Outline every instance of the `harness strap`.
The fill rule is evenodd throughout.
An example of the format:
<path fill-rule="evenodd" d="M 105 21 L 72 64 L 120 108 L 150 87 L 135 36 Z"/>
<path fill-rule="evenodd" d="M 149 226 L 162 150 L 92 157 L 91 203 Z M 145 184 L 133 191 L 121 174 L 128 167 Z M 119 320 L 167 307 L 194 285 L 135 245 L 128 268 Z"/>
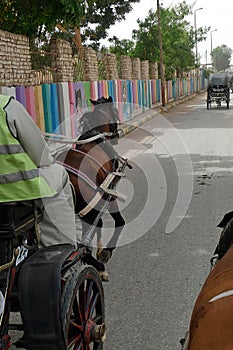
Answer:
<path fill-rule="evenodd" d="M 215 301 L 226 297 L 233 296 L 233 288 L 232 290 L 228 290 L 217 295 L 209 300 L 208 303 L 214 302 Z"/>
<path fill-rule="evenodd" d="M 102 198 L 102 194 L 99 192 L 96 193 L 96 194 L 87 206 L 79 212 L 79 216 L 82 217 L 88 214 L 98 203 L 101 199 Z M 113 174 L 108 174 L 103 183 L 101 184 L 100 189 L 102 185 L 103 186 L 109 186 L 109 185 L 113 180 L 115 176 L 111 175 Z"/>
<path fill-rule="evenodd" d="M 55 162 L 61 165 L 69 172 L 70 172 L 75 175 L 79 177 L 87 183 L 92 189 L 97 190 L 98 188 L 94 182 L 85 174 L 79 170 L 76 169 L 61 161 L 57 160 Z"/>
<path fill-rule="evenodd" d="M 84 152 L 80 150 L 74 149 L 72 150 L 74 151 L 81 154 L 86 156 L 94 162 L 107 174 L 110 172 L 104 168 L 101 164 L 101 163 L 96 160 L 95 158 Z"/>
<path fill-rule="evenodd" d="M 88 214 L 91 210 L 95 208 L 95 207 L 102 198 L 102 194 L 99 192 L 97 192 L 93 198 L 86 207 L 81 210 L 78 214 L 80 218 L 81 218 Z"/>
<path fill-rule="evenodd" d="M 108 187 L 112 182 L 116 176 L 115 174 L 109 173 L 99 188 L 105 193 L 113 197 L 118 198 L 124 201 L 125 201 L 127 197 L 123 194 L 121 194 L 118 192 L 108 188 Z M 102 198 L 102 194 L 99 192 L 96 193 L 96 194 L 87 206 L 79 212 L 79 216 L 82 217 L 88 214 L 98 203 L 101 199 Z"/>
<path fill-rule="evenodd" d="M 124 201 L 125 201 L 127 197 L 123 194 L 118 193 L 118 192 L 108 188 L 108 187 L 112 182 L 117 175 L 118 177 L 118 173 L 109 173 L 100 186 L 98 188 L 90 178 L 80 171 L 70 166 L 63 162 L 57 160 L 56 163 L 57 163 L 65 167 L 66 170 L 79 177 L 85 181 L 90 187 L 96 191 L 95 195 L 85 208 L 82 209 L 78 214 L 81 218 L 88 214 L 91 210 L 95 208 L 95 207 L 102 198 L 103 194 L 103 192 L 113 197 L 118 198 Z M 98 190 L 102 190 L 102 193 L 99 191 Z"/>

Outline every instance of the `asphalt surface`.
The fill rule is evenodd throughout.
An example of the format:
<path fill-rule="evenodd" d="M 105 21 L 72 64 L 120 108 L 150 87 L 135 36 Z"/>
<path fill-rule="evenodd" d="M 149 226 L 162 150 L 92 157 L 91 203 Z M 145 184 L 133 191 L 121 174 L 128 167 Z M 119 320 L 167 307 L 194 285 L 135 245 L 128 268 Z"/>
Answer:
<path fill-rule="evenodd" d="M 233 204 L 231 198 L 232 181 L 233 125 L 232 114 L 233 104 L 228 111 L 225 106 L 206 111 L 205 92 L 161 114 L 156 113 L 154 118 L 120 139 L 117 150 L 122 155 L 128 158 L 134 166 L 132 170 L 127 169 L 127 175 L 118 186 L 118 190 L 128 195 L 127 203 L 119 203 L 120 209 L 126 221 L 126 227 L 122 232 L 118 247 L 106 267 L 110 274 L 110 281 L 104 284 L 107 328 L 107 338 L 104 350 L 177 350 L 181 348 L 179 342 L 187 330 L 195 300 L 210 269 L 209 261 L 219 238 L 220 231 L 216 226 L 225 212 L 232 210 Z M 109 216 L 104 215 L 103 239 L 111 236 L 113 224 Z"/>
<path fill-rule="evenodd" d="M 156 117 L 126 136 L 120 142 L 118 149 L 120 154 L 125 153 L 135 165 L 134 169 L 127 172 L 127 178 L 118 188 L 129 193 L 129 201 L 121 210 L 127 222 L 126 228 L 122 233 L 122 246 L 117 249 L 108 265 L 111 280 L 105 287 L 108 334 L 105 346 L 107 350 L 173 350 L 180 349 L 179 341 L 187 330 L 194 303 L 202 285 L 210 270 L 209 261 L 218 241 L 220 230 L 216 227 L 225 212 L 232 210 L 233 205 L 231 193 L 232 185 L 232 169 L 233 135 L 232 105 L 228 111 L 223 103 L 220 109 L 213 106 L 212 110 L 206 111 L 206 94 L 202 94 Z"/>

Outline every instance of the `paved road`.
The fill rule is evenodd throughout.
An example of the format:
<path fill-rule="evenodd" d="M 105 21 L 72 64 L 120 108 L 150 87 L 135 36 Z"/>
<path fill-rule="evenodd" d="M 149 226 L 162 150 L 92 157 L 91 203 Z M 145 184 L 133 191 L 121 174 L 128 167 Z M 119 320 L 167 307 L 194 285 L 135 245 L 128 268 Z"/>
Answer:
<path fill-rule="evenodd" d="M 119 144 L 118 149 L 121 154 L 125 152 L 135 165 L 134 169 L 128 172 L 128 177 L 119 188 L 129 193 L 129 202 L 121 208 L 128 224 L 122 235 L 121 245 L 114 254 L 108 268 L 111 274 L 109 284 L 105 286 L 108 333 L 106 344 L 106 350 L 173 350 L 180 349 L 179 340 L 186 332 L 194 303 L 203 282 L 209 272 L 209 260 L 217 242 L 220 232 L 216 226 L 225 212 L 232 210 L 233 204 L 229 194 L 232 188 L 233 120 L 232 105 L 229 111 L 224 107 L 207 111 L 205 101 L 206 95 L 202 94 L 160 116 L 159 115 L 139 129 L 126 136 Z"/>
<path fill-rule="evenodd" d="M 118 189 L 128 194 L 128 201 L 120 206 L 127 223 L 126 227 L 122 233 L 119 246 L 107 266 L 110 273 L 110 282 L 104 285 L 105 292 L 108 333 L 105 346 L 105 350 L 180 350 L 179 341 L 186 331 L 196 297 L 209 271 L 209 260 L 218 240 L 219 232 L 216 226 L 225 212 L 232 210 L 231 193 L 232 185 L 233 121 L 232 112 L 233 106 L 228 110 L 224 107 L 207 111 L 205 101 L 206 96 L 203 94 L 156 117 L 138 129 L 121 139 L 117 148 L 119 153 L 128 157 L 134 165 L 133 170 L 127 170 L 127 179 L 123 179 Z M 112 222 L 106 215 L 104 237 L 110 234 Z"/>

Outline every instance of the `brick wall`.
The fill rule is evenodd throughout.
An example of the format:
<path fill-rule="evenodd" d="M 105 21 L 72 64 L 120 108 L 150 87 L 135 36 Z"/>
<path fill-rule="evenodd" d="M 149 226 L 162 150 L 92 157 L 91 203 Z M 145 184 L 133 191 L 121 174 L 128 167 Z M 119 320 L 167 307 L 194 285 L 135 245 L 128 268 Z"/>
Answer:
<path fill-rule="evenodd" d="M 107 53 L 104 56 L 105 69 L 106 73 L 106 80 L 118 80 L 119 78 L 116 55 L 115 54 Z"/>
<path fill-rule="evenodd" d="M 82 67 L 83 81 L 98 81 L 98 64 L 97 53 L 92 48 L 88 47 L 84 47 L 82 51 Z"/>
<path fill-rule="evenodd" d="M 35 75 L 32 71 L 30 51 L 29 46 L 29 42 L 28 38 L 22 35 L 18 35 L 14 34 L 4 31 L 0 30 L 0 86 L 10 86 L 14 85 L 17 86 L 22 85 L 29 86 L 35 84 Z"/>
<path fill-rule="evenodd" d="M 141 79 L 141 62 L 139 58 L 133 58 L 132 61 L 132 79 L 136 79 L 135 80 Z"/>
<path fill-rule="evenodd" d="M 33 86 L 37 84 L 56 82 L 62 82 L 73 81 L 74 77 L 74 60 L 72 56 L 72 49 L 70 43 L 61 39 L 55 39 L 51 40 L 50 53 L 52 68 L 45 67 L 45 71 L 32 71 L 31 57 L 29 45 L 29 39 L 25 36 L 13 34 L 5 31 L 0 31 L 0 86 L 17 86 L 21 85 L 28 86 Z M 120 61 L 120 68 L 118 72 L 117 58 L 114 54 L 108 53 L 101 56 L 102 63 L 105 73 L 105 80 L 132 79 L 158 79 L 158 64 L 152 65 L 147 61 L 142 61 L 138 58 L 131 58 L 127 56 L 121 56 Z M 81 65 L 83 81 L 99 81 L 99 68 L 97 54 L 92 48 L 84 47 L 82 51 L 82 60 Z"/>
<path fill-rule="evenodd" d="M 51 66 L 52 64 L 53 74 L 53 81 L 56 82 L 62 82 L 73 81 L 74 67 L 74 63 L 72 55 L 72 51 L 70 43 L 67 41 L 59 39 L 52 39 L 50 45 L 50 50 L 52 59 Z"/>
<path fill-rule="evenodd" d="M 158 79 L 158 63 L 156 62 L 154 63 L 150 63 L 150 78 L 153 79 Z"/>
<path fill-rule="evenodd" d="M 121 74 L 120 77 L 122 79 L 127 79 L 131 80 L 132 78 L 132 61 L 130 57 L 128 56 L 121 56 L 120 59 Z"/>
<path fill-rule="evenodd" d="M 148 60 L 144 60 L 142 61 L 141 62 L 141 79 L 146 80 L 148 80 L 150 78 L 149 69 L 149 62 Z"/>

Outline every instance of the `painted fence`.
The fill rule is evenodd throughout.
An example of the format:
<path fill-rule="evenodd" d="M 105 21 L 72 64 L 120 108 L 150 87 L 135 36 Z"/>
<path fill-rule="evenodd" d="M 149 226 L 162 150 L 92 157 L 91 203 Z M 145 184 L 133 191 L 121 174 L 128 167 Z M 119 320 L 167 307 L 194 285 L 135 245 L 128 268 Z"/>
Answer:
<path fill-rule="evenodd" d="M 46 84 L 30 87 L 19 86 L 15 87 L 0 87 L 0 93 L 13 96 L 23 104 L 35 122 L 41 130 L 50 133 L 56 133 L 68 136 L 77 137 L 78 120 L 83 111 L 91 108 L 90 99 L 96 99 L 102 96 L 112 96 L 113 99 L 119 111 L 120 123 L 133 119 L 135 115 L 142 113 L 149 108 L 161 104 L 161 80 L 119 80 L 115 81 L 79 82 L 70 82 Z M 176 100 L 202 90 L 206 87 L 206 80 L 201 76 L 197 78 L 177 79 L 167 82 L 166 91 L 166 101 Z"/>

